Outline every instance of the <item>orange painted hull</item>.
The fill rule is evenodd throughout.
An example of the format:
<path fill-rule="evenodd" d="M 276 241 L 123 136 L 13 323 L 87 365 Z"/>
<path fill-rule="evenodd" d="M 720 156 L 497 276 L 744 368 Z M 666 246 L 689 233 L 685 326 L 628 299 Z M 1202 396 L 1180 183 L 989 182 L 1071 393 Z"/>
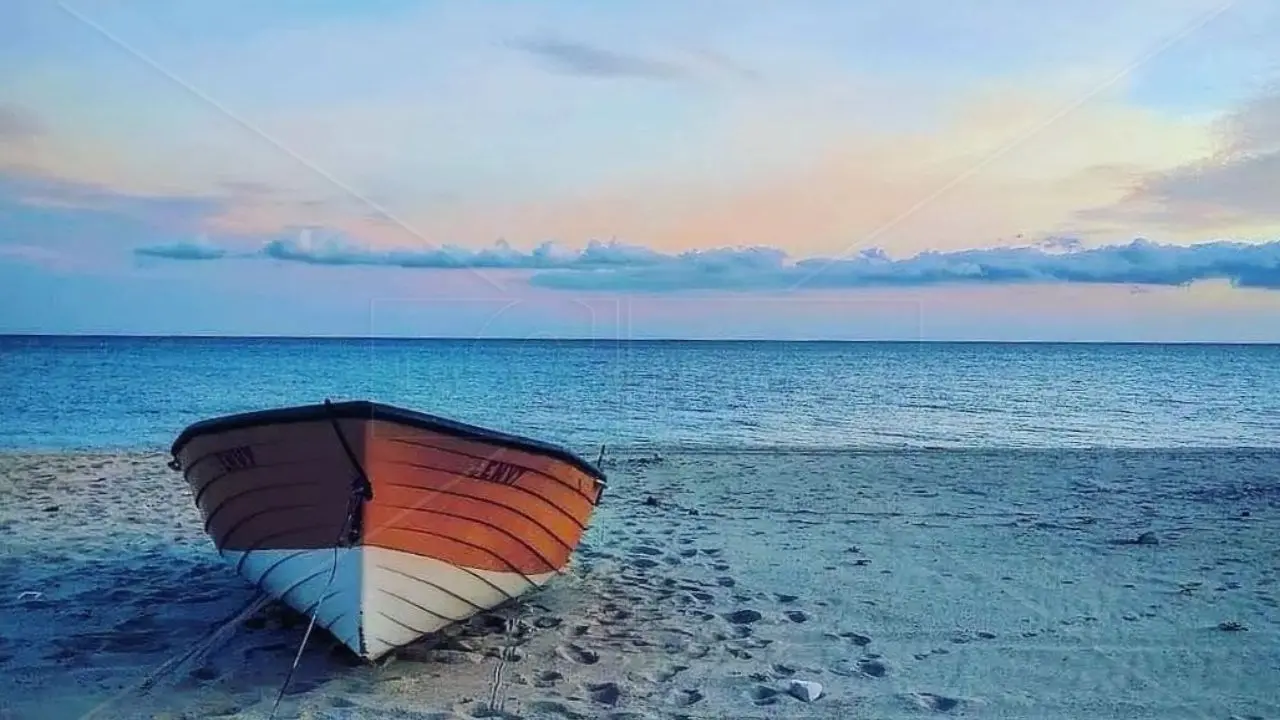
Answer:
<path fill-rule="evenodd" d="M 601 471 L 562 448 L 384 405 L 356 402 L 287 408 L 205 421 L 186 429 L 173 445 L 174 466 L 184 471 L 217 549 L 251 582 L 317 620 L 359 655 L 373 659 L 420 636 L 533 590 L 564 570 L 580 541 L 605 485 Z"/>

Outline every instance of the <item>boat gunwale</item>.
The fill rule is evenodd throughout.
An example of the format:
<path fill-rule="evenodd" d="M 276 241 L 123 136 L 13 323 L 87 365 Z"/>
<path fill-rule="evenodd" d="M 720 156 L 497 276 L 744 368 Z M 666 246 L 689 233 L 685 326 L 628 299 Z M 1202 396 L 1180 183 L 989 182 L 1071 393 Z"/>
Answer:
<path fill-rule="evenodd" d="M 332 403 L 290 406 L 225 415 L 195 422 L 182 430 L 171 446 L 170 452 L 175 458 L 185 445 L 197 437 L 267 425 L 307 422 L 330 419 L 352 419 L 391 422 L 423 430 L 440 432 L 460 439 L 484 442 L 503 447 L 551 457 L 572 465 L 592 477 L 602 486 L 606 486 L 605 474 L 593 464 L 566 448 L 555 444 L 465 423 L 409 409 L 366 400 L 356 400 Z"/>

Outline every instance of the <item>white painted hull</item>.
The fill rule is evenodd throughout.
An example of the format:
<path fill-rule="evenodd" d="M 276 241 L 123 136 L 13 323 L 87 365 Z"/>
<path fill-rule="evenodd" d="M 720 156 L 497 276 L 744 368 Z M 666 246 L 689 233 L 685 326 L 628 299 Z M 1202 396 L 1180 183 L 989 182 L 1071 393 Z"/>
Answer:
<path fill-rule="evenodd" d="M 551 572 L 531 576 L 459 567 L 431 558 L 374 546 L 301 550 L 256 550 L 248 552 L 224 551 L 221 555 L 235 566 L 240 574 L 264 591 L 308 617 L 315 611 L 317 622 L 361 658 L 374 661 L 392 650 L 541 586 L 556 574 Z"/>

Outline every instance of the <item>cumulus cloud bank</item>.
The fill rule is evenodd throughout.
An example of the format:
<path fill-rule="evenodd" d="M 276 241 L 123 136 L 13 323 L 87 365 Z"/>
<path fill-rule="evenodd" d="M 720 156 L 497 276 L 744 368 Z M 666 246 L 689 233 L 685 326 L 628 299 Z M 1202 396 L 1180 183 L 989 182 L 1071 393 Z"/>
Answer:
<path fill-rule="evenodd" d="M 733 291 L 930 286 L 972 284 L 1088 283 L 1178 286 L 1204 280 L 1226 280 L 1239 287 L 1280 289 L 1280 241 L 1258 244 L 1222 241 L 1188 245 L 1165 245 L 1141 239 L 1122 245 L 1085 248 L 1072 239 L 1054 238 L 1027 246 L 926 253 L 896 260 L 880 249 L 866 250 L 853 257 L 792 260 L 782 250 L 768 247 L 726 248 L 669 254 L 625 243 L 594 241 L 577 251 L 548 242 L 524 252 L 502 242 L 484 250 L 455 247 L 390 250 L 371 249 L 337 236 L 317 240 L 308 230 L 295 238 L 273 238 L 254 250 L 238 252 L 205 243 L 178 243 L 137 249 L 139 255 L 189 261 L 210 261 L 240 258 L 334 266 L 376 266 L 435 269 L 502 269 L 534 271 L 529 282 L 542 287 L 579 290 L 654 292 L 690 290 L 728 290 Z"/>

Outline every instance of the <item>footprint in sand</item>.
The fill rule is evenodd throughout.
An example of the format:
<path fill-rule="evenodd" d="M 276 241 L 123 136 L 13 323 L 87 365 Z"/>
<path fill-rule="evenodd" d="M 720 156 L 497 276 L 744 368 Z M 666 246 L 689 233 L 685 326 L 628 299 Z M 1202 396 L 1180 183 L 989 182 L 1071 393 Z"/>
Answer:
<path fill-rule="evenodd" d="M 610 625 L 619 623 L 632 617 L 632 612 L 611 603 L 604 606 L 601 610 L 599 615 L 596 619 L 597 624 Z"/>
<path fill-rule="evenodd" d="M 559 656 L 576 664 L 589 665 L 595 665 L 599 660 L 599 655 L 593 651 L 572 643 L 567 643 L 557 647 L 556 652 Z"/>
<path fill-rule="evenodd" d="M 522 716 L 497 708 L 484 704 L 480 704 L 469 708 L 466 712 L 466 717 L 489 720 L 523 720 Z"/>
<path fill-rule="evenodd" d="M 772 688 L 762 685 L 756 685 L 748 692 L 748 696 L 752 703 L 759 706 L 770 705 L 775 704 L 779 699 L 779 692 Z"/>
<path fill-rule="evenodd" d="M 743 609 L 724 614 L 724 618 L 729 622 L 738 625 L 749 624 L 754 623 L 762 619 L 762 615 L 757 611 L 749 609 Z"/>
<path fill-rule="evenodd" d="M 868 645 L 872 642 L 870 637 L 853 632 L 844 632 L 839 634 L 839 637 L 846 639 L 860 647 Z"/>
<path fill-rule="evenodd" d="M 771 666 L 771 672 L 774 677 L 783 679 L 792 677 L 798 671 L 794 667 L 781 663 L 776 663 Z"/>
<path fill-rule="evenodd" d="M 674 693 L 671 697 L 671 702 L 678 707 L 688 707 L 695 704 L 703 699 L 704 695 L 699 691 L 695 689 L 682 689 Z"/>
<path fill-rule="evenodd" d="M 534 700 L 523 706 L 537 717 L 556 717 L 568 720 L 587 720 L 587 716 L 572 709 L 567 705 L 561 702 L 550 700 Z"/>
<path fill-rule="evenodd" d="M 645 675 L 646 679 L 658 683 L 663 683 L 668 682 L 681 672 L 689 668 L 685 665 L 673 664 L 659 667 L 654 669 Z"/>
<path fill-rule="evenodd" d="M 808 621 L 809 617 L 806 613 L 800 611 L 789 611 L 785 613 L 785 617 L 792 622 L 797 623 L 803 623 Z"/>
<path fill-rule="evenodd" d="M 595 703 L 608 706 L 612 706 L 616 705 L 621 695 L 621 691 L 616 682 L 604 682 L 602 683 L 592 683 L 584 686 L 588 696 Z"/>
<path fill-rule="evenodd" d="M 694 659 L 699 659 L 707 656 L 710 652 L 711 648 L 705 644 L 691 643 L 685 648 L 684 653 L 687 657 Z"/>
<path fill-rule="evenodd" d="M 876 678 L 884 677 L 888 671 L 886 665 L 878 659 L 871 658 L 867 658 L 860 661 L 857 666 L 860 673 L 866 676 Z"/>
<path fill-rule="evenodd" d="M 949 712 L 959 707 L 961 703 L 959 699 L 928 693 L 916 693 L 910 696 L 916 706 L 927 711 L 938 712 Z"/>
<path fill-rule="evenodd" d="M 542 688 L 547 688 L 552 686 L 558 681 L 564 678 L 560 672 L 553 670 L 544 670 L 534 674 L 534 686 Z"/>

